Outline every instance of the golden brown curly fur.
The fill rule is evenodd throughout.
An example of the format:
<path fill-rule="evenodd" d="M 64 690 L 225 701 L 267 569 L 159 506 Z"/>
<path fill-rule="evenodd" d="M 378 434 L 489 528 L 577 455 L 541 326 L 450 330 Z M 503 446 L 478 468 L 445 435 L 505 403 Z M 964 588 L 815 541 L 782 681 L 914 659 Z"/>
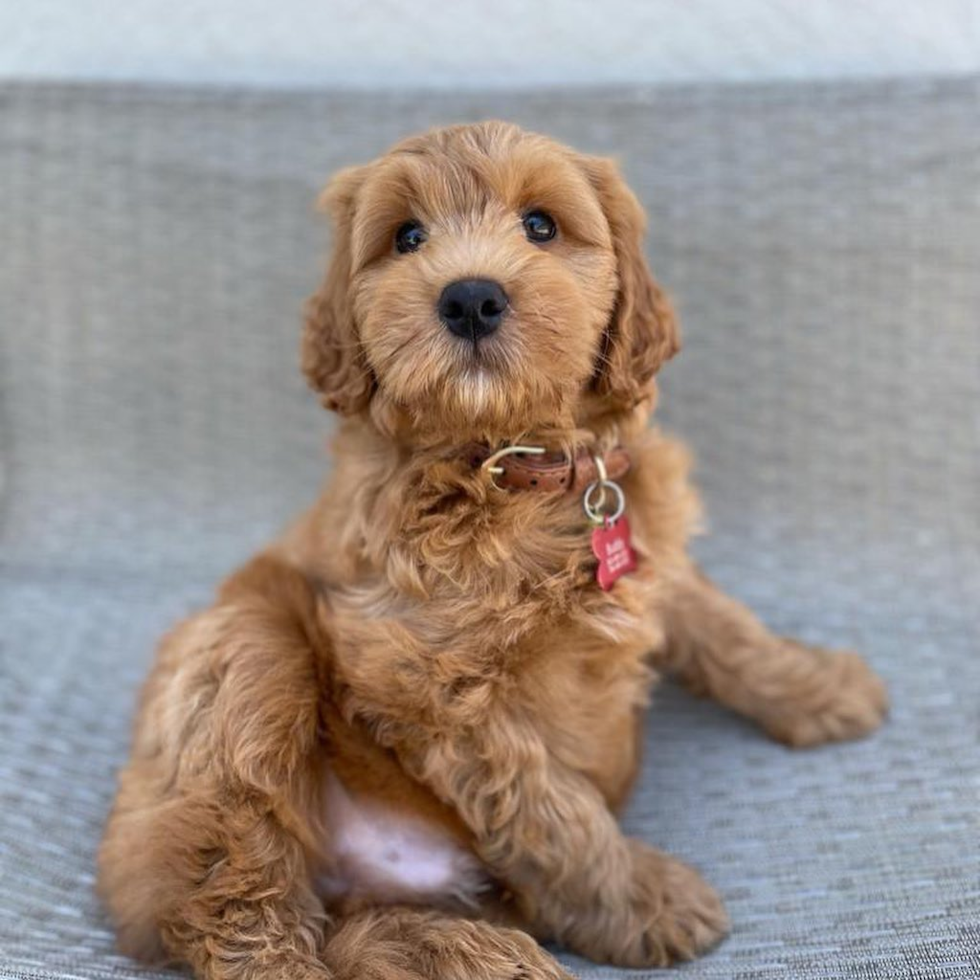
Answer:
<path fill-rule="evenodd" d="M 499 122 L 439 130 L 403 142 L 376 162 L 339 173 L 324 196 L 337 233 L 325 284 L 310 302 L 303 347 L 303 369 L 326 405 L 341 414 L 333 474 L 320 500 L 281 539 L 224 583 L 213 606 L 179 626 L 164 640 L 141 702 L 135 742 L 100 854 L 100 882 L 125 951 L 188 962 L 201 978 L 541 978 L 567 975 L 530 937 L 551 938 L 592 959 L 641 968 L 693 956 L 717 942 L 727 927 L 721 900 L 693 868 L 619 831 L 615 817 L 637 771 L 640 713 L 661 670 L 757 721 L 771 735 L 793 746 L 859 736 L 878 726 L 887 705 L 881 683 L 856 655 L 815 649 L 774 635 L 698 573 L 685 550 L 699 513 L 685 450 L 647 424 L 655 399 L 654 373 L 679 346 L 674 318 L 642 255 L 643 211 L 612 165 Z M 639 566 L 607 593 L 598 588 L 581 500 L 566 494 L 497 491 L 459 453 L 471 440 L 495 446 L 529 441 L 568 450 L 628 447 L 633 467 L 623 483 Z M 446 283 L 475 275 L 501 282 L 511 303 L 499 331 L 477 344 L 453 336 L 440 324 L 435 302 Z M 531 208 L 550 212 L 559 227 L 555 239 L 538 245 L 525 237 L 521 215 Z M 418 251 L 400 254 L 393 245 L 396 229 L 410 218 L 425 224 L 429 238 Z"/>

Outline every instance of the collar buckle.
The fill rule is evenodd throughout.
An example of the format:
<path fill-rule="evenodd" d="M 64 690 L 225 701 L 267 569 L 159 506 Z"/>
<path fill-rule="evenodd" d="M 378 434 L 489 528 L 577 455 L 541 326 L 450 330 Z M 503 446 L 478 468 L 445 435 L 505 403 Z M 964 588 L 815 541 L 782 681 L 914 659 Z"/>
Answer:
<path fill-rule="evenodd" d="M 492 486 L 497 490 L 505 491 L 504 487 L 499 486 L 496 481 L 496 477 L 505 473 L 504 467 L 498 465 L 499 460 L 509 455 L 518 454 L 543 455 L 547 451 L 544 447 L 519 445 L 504 446 L 489 456 L 480 466 L 481 471 L 487 475 Z"/>

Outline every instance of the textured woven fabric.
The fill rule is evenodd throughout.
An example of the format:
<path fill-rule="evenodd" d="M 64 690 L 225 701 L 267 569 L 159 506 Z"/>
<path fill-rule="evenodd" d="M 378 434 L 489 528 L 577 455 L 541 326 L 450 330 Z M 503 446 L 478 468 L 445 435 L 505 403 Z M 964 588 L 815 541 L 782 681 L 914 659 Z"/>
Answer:
<path fill-rule="evenodd" d="M 895 708 L 887 726 L 869 741 L 797 754 L 774 745 L 735 717 L 665 686 L 651 714 L 644 774 L 626 821 L 629 830 L 697 864 L 726 897 L 735 931 L 716 952 L 679 970 L 687 978 L 980 978 L 980 83 L 953 82 L 485 96 L 277 95 L 17 86 L 0 89 L 0 521 L 0 977 L 156 977 L 113 952 L 111 932 L 93 894 L 93 854 L 126 748 L 134 695 L 160 631 L 209 596 L 212 581 L 264 541 L 314 493 L 328 463 L 322 445 L 331 423 L 305 392 L 295 364 L 300 304 L 318 278 L 326 238 L 311 206 L 323 178 L 339 165 L 369 158 L 398 136 L 437 122 L 502 115 L 588 149 L 617 155 L 650 213 L 652 262 L 680 306 L 687 350 L 664 370 L 661 420 L 694 445 L 714 533 L 697 544 L 707 571 L 781 630 L 862 649 L 890 684 Z M 586 978 L 617 973 L 568 958 Z"/>

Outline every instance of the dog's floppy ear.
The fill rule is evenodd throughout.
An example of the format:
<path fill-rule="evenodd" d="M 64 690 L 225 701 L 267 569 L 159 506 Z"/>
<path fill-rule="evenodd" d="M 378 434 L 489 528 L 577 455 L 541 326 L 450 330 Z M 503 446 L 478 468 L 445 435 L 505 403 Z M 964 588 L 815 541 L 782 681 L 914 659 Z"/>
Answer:
<path fill-rule="evenodd" d="M 351 272 L 351 235 L 357 193 L 365 177 L 365 167 L 355 167 L 340 171 L 330 182 L 318 202 L 318 207 L 332 215 L 334 230 L 332 253 L 322 285 L 307 302 L 301 353 L 302 368 L 309 384 L 319 395 L 324 406 L 343 415 L 353 415 L 366 407 L 376 386 L 376 381 L 363 353 L 357 333 L 349 291 Z"/>
<path fill-rule="evenodd" d="M 618 289 L 614 307 L 600 349 L 594 385 L 597 392 L 615 402 L 617 407 L 630 408 L 644 397 L 650 381 L 662 363 L 675 354 L 680 346 L 677 324 L 670 302 L 651 274 L 642 249 L 646 220 L 640 203 L 626 184 L 612 160 L 585 156 L 584 166 L 609 224 L 617 262 Z"/>

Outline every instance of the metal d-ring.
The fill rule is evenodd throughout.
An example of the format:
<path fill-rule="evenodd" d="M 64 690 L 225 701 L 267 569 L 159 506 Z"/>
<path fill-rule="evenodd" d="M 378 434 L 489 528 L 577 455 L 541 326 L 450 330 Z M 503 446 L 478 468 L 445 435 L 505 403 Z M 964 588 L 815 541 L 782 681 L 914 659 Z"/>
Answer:
<path fill-rule="evenodd" d="M 496 477 L 505 473 L 505 468 L 496 465 L 499 460 L 506 456 L 517 453 L 522 454 L 541 455 L 546 452 L 545 447 L 516 445 L 502 447 L 488 457 L 481 465 L 480 470 L 488 474 L 490 482 L 494 488 L 502 491 L 506 490 L 496 483 Z"/>
<path fill-rule="evenodd" d="M 620 486 L 615 482 L 608 480 L 596 480 L 586 488 L 583 500 L 583 505 L 585 512 L 591 523 L 598 526 L 608 523 L 614 523 L 623 515 L 625 508 L 625 496 Z M 616 499 L 616 506 L 614 512 L 610 514 L 604 514 L 601 509 L 605 501 L 605 496 L 604 492 L 608 488 Z M 597 504 L 592 503 L 591 498 L 596 490 L 602 491 L 602 496 Z"/>

